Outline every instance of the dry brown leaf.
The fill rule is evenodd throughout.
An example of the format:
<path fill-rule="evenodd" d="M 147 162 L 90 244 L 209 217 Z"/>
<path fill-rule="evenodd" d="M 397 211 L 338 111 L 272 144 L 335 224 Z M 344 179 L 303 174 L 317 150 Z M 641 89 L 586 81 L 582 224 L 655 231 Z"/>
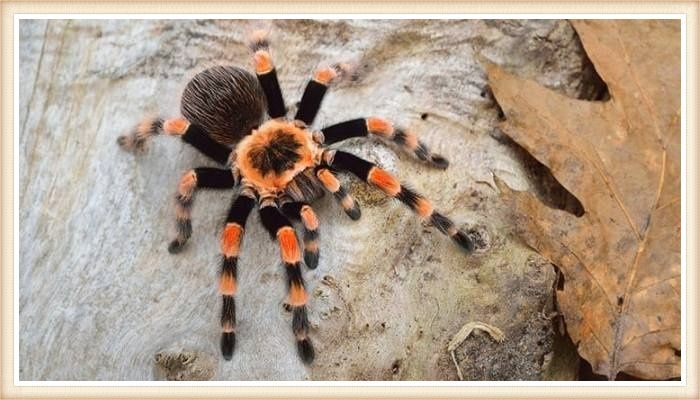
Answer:
<path fill-rule="evenodd" d="M 595 372 L 614 380 L 620 371 L 643 379 L 666 379 L 680 376 L 680 259 L 680 22 L 668 20 L 616 21 L 573 21 L 585 49 L 601 78 L 607 83 L 611 98 L 604 102 L 591 102 L 567 98 L 530 81 L 518 79 L 494 65 L 487 66 L 491 88 L 506 117 L 502 130 L 549 168 L 558 181 L 582 203 L 586 213 L 580 218 L 564 211 L 548 208 L 529 193 L 512 191 L 500 182 L 502 196 L 515 212 L 516 220 L 526 242 L 561 268 L 565 278 L 565 287 L 556 294 L 570 334 L 582 357 L 590 362 Z"/>

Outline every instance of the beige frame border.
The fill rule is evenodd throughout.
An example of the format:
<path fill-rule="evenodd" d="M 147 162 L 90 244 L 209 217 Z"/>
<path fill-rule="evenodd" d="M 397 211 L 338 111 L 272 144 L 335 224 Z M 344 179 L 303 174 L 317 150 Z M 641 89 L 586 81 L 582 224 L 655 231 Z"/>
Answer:
<path fill-rule="evenodd" d="M 414 1 L 352 2 L 322 2 L 318 1 L 292 2 L 271 1 L 243 2 L 234 4 L 218 2 L 196 3 L 189 1 L 166 2 L 146 1 L 113 2 L 13 1 L 0 0 L 2 51 L 2 88 L 0 121 L 3 134 L 0 143 L 2 203 L 1 224 L 1 288 L 0 305 L 2 326 L 0 398 L 82 398 L 102 396 L 148 398 L 254 398 L 267 397 L 342 398 L 407 398 L 504 397 L 508 398 L 535 397 L 573 398 L 612 397 L 643 398 L 698 398 L 698 340 L 697 331 L 698 275 L 694 267 L 698 265 L 697 240 L 697 179 L 688 171 L 697 171 L 697 146 L 698 109 L 697 49 L 699 7 L 696 1 L 658 1 L 598 2 L 588 1 L 492 2 L 487 4 L 463 1 L 418 2 Z M 56 387 L 44 386 L 38 387 L 14 386 L 13 291 L 14 196 L 13 191 L 13 139 L 18 133 L 13 131 L 13 72 L 14 14 L 47 13 L 157 13 L 165 11 L 165 3 L 168 13 L 212 14 L 221 13 L 367 13 L 390 14 L 399 9 L 404 13 L 523 13 L 645 13 L 649 14 L 664 13 L 685 14 L 687 31 L 686 120 L 686 206 L 686 325 L 687 337 L 685 353 L 686 369 L 686 387 L 585 386 L 458 387 L 430 386 L 396 387 L 364 386 L 360 383 L 351 387 L 211 387 L 174 386 L 170 387 Z"/>

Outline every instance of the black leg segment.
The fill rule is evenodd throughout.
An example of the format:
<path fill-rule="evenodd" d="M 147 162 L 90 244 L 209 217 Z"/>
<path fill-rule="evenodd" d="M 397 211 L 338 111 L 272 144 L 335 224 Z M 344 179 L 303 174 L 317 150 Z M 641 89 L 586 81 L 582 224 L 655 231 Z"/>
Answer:
<path fill-rule="evenodd" d="M 222 165 L 226 165 L 228 163 L 232 150 L 226 146 L 213 140 L 202 127 L 196 124 L 191 124 L 182 136 L 182 140 L 191 145 L 204 154 Z"/>
<path fill-rule="evenodd" d="M 354 137 L 362 137 L 368 135 L 366 120 L 362 118 L 360 118 L 339 123 L 322 129 L 322 132 L 324 136 L 324 144 L 328 145 Z"/>
<path fill-rule="evenodd" d="M 349 153 L 337 150 L 329 163 L 328 161 L 328 166 L 335 170 L 346 171 L 351 172 L 363 181 L 367 181 L 368 175 L 370 171 L 376 165 L 372 163 Z"/>
<path fill-rule="evenodd" d="M 286 109 L 283 97 L 277 76 L 276 69 L 273 69 L 266 73 L 257 75 L 266 97 L 268 109 L 268 113 L 271 118 L 278 118 L 286 115 Z"/>
<path fill-rule="evenodd" d="M 312 124 L 320 108 L 321 103 L 327 90 L 327 86 L 312 79 L 307 85 L 302 97 L 299 107 L 294 119 L 303 121 L 305 124 L 310 125 Z"/>

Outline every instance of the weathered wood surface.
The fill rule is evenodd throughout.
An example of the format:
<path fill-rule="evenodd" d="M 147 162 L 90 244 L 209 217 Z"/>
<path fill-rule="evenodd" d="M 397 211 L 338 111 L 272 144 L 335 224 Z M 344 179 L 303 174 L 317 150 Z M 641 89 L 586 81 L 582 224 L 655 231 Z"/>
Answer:
<path fill-rule="evenodd" d="M 519 152 L 496 131 L 497 109 L 484 91 L 486 79 L 477 57 L 487 58 L 575 97 L 582 89 L 583 54 L 573 31 L 566 21 L 272 21 L 272 49 L 288 104 L 296 104 L 312 70 L 322 62 L 349 60 L 357 62 L 359 78 L 331 89 L 315 126 L 321 126 L 360 116 L 382 115 L 419 132 L 423 139 L 452 162 L 448 171 L 433 170 L 377 141 L 353 140 L 343 146 L 392 170 L 434 200 L 437 206 L 466 229 L 483 233 L 485 247 L 469 257 L 398 203 L 383 201 L 379 194 L 346 177 L 363 208 L 362 220 L 351 222 L 327 195 L 316 205 L 321 221 L 321 262 L 317 270 L 303 272 L 311 293 L 310 316 L 318 360 L 308 369 L 298 359 L 292 338 L 290 316 L 283 308 L 285 280 L 276 247 L 253 214 L 248 226 L 239 265 L 238 340 L 233 362 L 223 362 L 218 355 L 220 298 L 215 291 L 219 264 L 218 235 L 233 192 L 204 192 L 196 198 L 193 215 L 194 235 L 184 253 L 170 256 L 166 248 L 174 227 L 172 199 L 180 174 L 189 168 L 213 163 L 173 138 L 157 138 L 142 156 L 121 152 L 114 140 L 147 114 L 177 115 L 180 94 L 189 77 L 208 66 L 222 63 L 249 66 L 249 56 L 243 40 L 247 31 L 264 23 L 256 21 L 216 21 L 22 20 L 20 26 L 19 209 L 20 213 L 19 322 L 21 380 L 97 380 L 204 379 L 232 380 L 365 379 L 457 379 L 446 345 L 467 321 L 482 321 L 502 328 L 507 338 L 483 355 L 492 369 L 467 368 L 480 353 L 468 351 L 472 337 L 457 351 L 466 379 L 540 379 L 543 355 L 551 350 L 551 332 L 542 340 L 531 332 L 547 326 L 538 313 L 548 308 L 554 273 L 513 238 L 492 184 L 492 172 L 519 190 L 534 186 Z M 161 360 L 196 356 L 196 373 L 157 370 L 155 359 Z"/>

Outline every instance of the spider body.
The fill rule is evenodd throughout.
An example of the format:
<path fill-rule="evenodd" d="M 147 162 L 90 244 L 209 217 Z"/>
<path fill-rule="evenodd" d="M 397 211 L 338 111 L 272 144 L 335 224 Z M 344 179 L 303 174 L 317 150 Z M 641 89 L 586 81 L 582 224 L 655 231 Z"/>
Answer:
<path fill-rule="evenodd" d="M 151 136 L 162 134 L 179 137 L 226 168 L 199 167 L 188 171 L 182 176 L 176 192 L 175 213 L 177 235 L 168 248 L 172 254 L 182 250 L 192 234 L 191 211 L 195 194 L 200 189 L 238 189 L 226 218 L 220 240 L 221 265 L 218 288 L 222 298 L 220 347 L 224 359 L 231 359 L 235 348 L 237 273 L 239 252 L 249 214 L 257 206 L 262 224 L 279 246 L 280 258 L 286 272 L 288 293 L 285 303 L 292 312 L 292 329 L 302 361 L 309 363 L 314 359 L 314 349 L 310 339 L 307 306 L 309 295 L 305 288 L 301 266 L 316 268 L 320 260 L 319 222 L 311 204 L 326 192 L 331 193 L 345 213 L 354 221 L 361 216 L 359 205 L 338 181 L 335 173 L 348 172 L 401 202 L 468 252 L 473 250 L 473 243 L 451 220 L 438 212 L 430 201 L 375 164 L 341 150 L 329 149 L 328 145 L 350 138 L 373 135 L 394 143 L 428 164 L 441 169 L 448 167 L 448 161 L 433 152 L 414 134 L 395 126 L 387 120 L 379 117 L 360 118 L 339 123 L 316 131 L 309 128 L 331 83 L 348 72 L 346 66 L 339 64 L 317 70 L 307 85 L 294 118 L 286 119 L 286 109 L 266 37 L 258 32 L 253 35 L 250 45 L 253 55 L 256 77 L 238 67 L 214 67 L 197 74 L 183 90 L 181 111 L 184 117 L 149 119 L 137 125 L 131 133 L 117 139 L 124 150 L 140 150 Z M 300 244 L 291 220 L 300 221 L 302 228 Z M 272 119 L 263 122 L 264 108 Z"/>

